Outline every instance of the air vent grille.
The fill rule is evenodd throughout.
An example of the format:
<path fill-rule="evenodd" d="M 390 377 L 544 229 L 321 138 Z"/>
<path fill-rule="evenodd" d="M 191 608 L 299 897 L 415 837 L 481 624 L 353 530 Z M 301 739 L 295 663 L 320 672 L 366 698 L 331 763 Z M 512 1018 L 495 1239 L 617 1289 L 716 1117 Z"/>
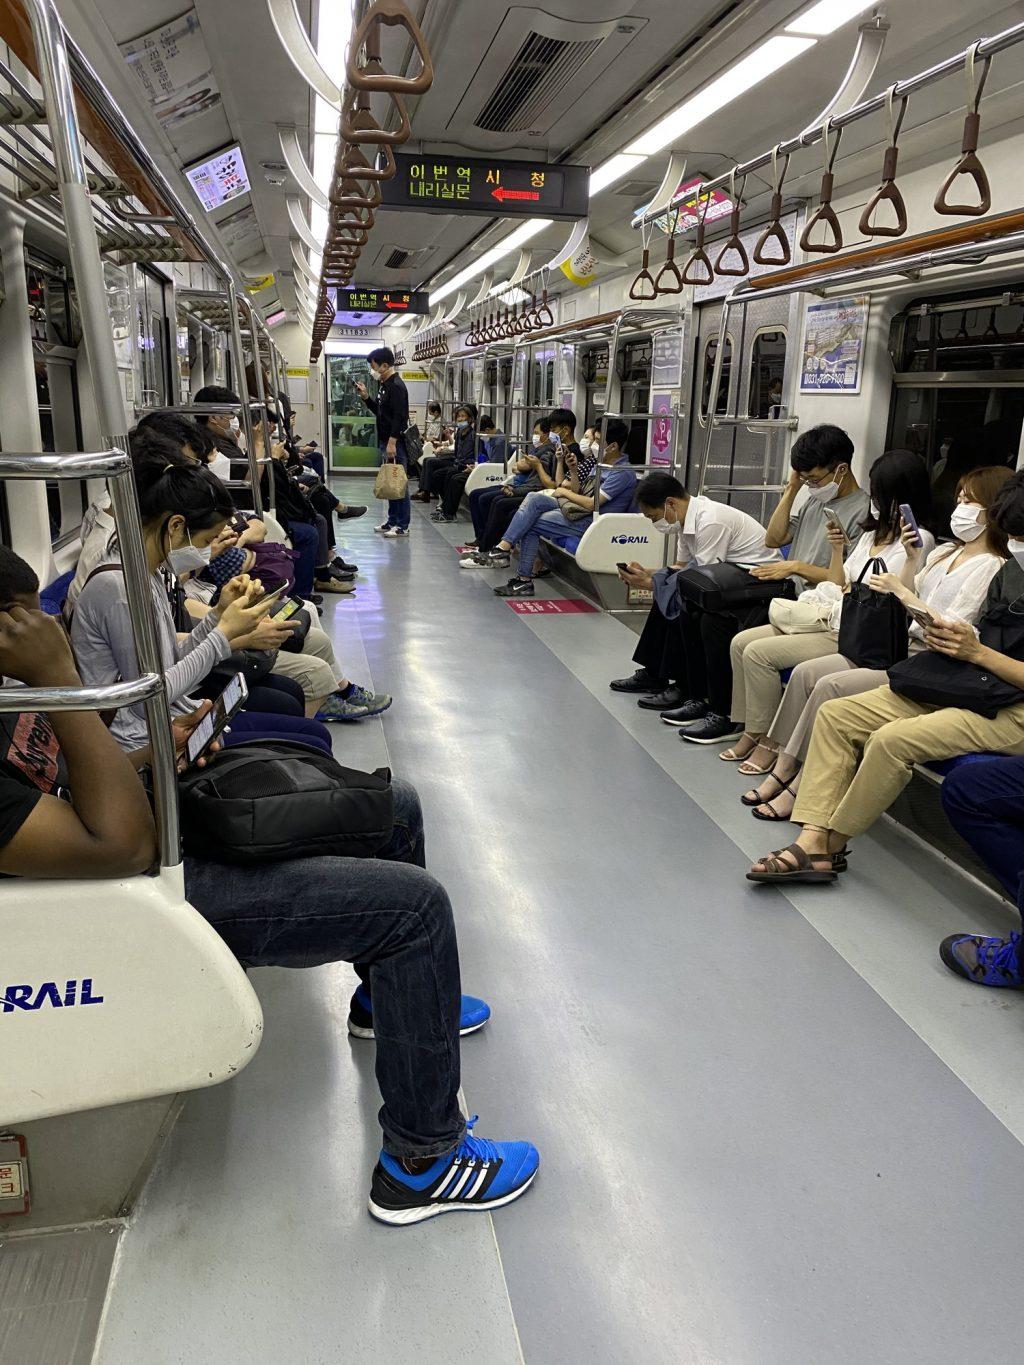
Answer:
<path fill-rule="evenodd" d="M 604 39 L 599 38 L 583 41 L 568 41 L 530 32 L 474 121 L 477 127 L 492 132 L 521 132 L 530 130 L 539 120 L 540 115 L 554 94 L 569 83 Z"/>
<path fill-rule="evenodd" d="M 392 269 L 401 269 L 408 261 L 410 254 L 409 252 L 400 248 L 396 248 L 391 252 L 383 263 L 385 268 Z"/>

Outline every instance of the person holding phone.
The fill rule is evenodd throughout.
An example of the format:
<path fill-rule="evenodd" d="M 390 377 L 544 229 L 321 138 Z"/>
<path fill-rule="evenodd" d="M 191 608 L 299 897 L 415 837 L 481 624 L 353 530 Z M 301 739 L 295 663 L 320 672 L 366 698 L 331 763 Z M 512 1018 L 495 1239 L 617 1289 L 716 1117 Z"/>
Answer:
<path fill-rule="evenodd" d="M 763 801 L 778 795 L 797 769 L 779 758 L 779 751 L 790 737 L 809 692 L 803 691 L 803 681 L 811 677 L 811 686 L 827 674 L 855 667 L 838 653 L 839 609 L 828 611 L 826 598 L 819 630 L 787 634 L 768 624 L 736 635 L 732 645 L 733 681 L 732 715 L 745 723 L 742 742 L 720 756 L 726 761 L 739 760 L 739 774 L 761 776 L 776 770 L 780 783 L 762 783 Z M 881 559 L 889 570 L 899 574 L 905 566 L 908 544 L 915 558 L 934 547 L 929 476 L 924 459 L 910 451 L 894 450 L 877 457 L 869 472 L 870 508 L 857 528 L 861 532 L 855 542 L 830 506 L 825 508 L 825 532 L 830 555 L 823 579 L 845 591 L 860 577 L 870 559 Z M 924 529 L 920 546 L 901 529 L 900 503 L 915 503 Z M 793 669 L 801 675 L 783 703 L 782 670 Z M 752 792 L 741 798 L 750 805 Z M 772 818 L 771 812 L 758 811 L 765 818 Z M 875 676 L 865 686 L 877 686 Z"/>
<path fill-rule="evenodd" d="M 395 366 L 395 355 L 389 347 L 377 347 L 367 358 L 372 377 L 379 383 L 377 397 L 370 397 L 365 383 L 357 382 L 356 389 L 365 404 L 375 416 L 381 463 L 394 461 L 408 471 L 408 454 L 405 444 L 404 434 L 409 425 L 409 401 L 407 388 Z M 387 518 L 379 529 L 389 538 L 400 538 L 408 535 L 411 518 L 410 494 L 407 486 L 402 497 L 389 502 Z"/>

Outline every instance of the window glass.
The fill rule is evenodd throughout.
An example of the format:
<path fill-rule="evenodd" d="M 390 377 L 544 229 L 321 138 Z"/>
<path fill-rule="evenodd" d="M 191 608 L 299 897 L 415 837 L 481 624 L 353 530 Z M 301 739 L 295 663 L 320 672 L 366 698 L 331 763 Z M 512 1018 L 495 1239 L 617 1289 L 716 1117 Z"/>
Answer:
<path fill-rule="evenodd" d="M 708 339 L 705 346 L 702 373 L 702 382 L 700 406 L 700 414 L 702 418 L 708 418 L 710 393 L 718 347 L 718 337 Z M 721 380 L 715 408 L 715 415 L 726 414 L 731 374 L 733 346 L 731 337 L 727 336 L 724 351 Z"/>
<path fill-rule="evenodd" d="M 782 386 L 786 355 L 786 333 L 780 330 L 760 332 L 755 336 L 751 350 L 751 363 L 748 406 L 748 415 L 757 418 L 767 418 L 773 415 L 772 410 L 784 401 Z"/>

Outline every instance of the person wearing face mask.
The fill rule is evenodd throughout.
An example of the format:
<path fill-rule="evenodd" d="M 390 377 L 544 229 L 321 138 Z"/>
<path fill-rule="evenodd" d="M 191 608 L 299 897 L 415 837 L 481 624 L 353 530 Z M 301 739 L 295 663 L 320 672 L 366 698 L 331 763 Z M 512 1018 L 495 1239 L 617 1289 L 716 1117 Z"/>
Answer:
<path fill-rule="evenodd" d="M 866 831 L 909 781 L 914 764 L 978 752 L 1024 753 L 1024 703 L 1007 706 L 990 718 L 952 700 L 948 703 L 915 701 L 886 685 L 857 696 L 825 701 L 815 721 L 791 819 L 803 827 L 795 843 L 758 861 L 748 875 L 757 882 L 830 881 L 845 868 L 848 840 Z M 873 588 L 897 595 L 910 611 L 924 612 L 929 620 L 911 625 L 912 646 L 976 665 L 987 675 L 1019 687 L 1024 680 L 1024 630 L 1020 621 L 1021 573 L 1016 561 L 1007 565 L 1007 524 L 1003 509 L 1019 500 L 1021 476 L 997 466 L 976 470 L 961 480 L 954 515 L 960 538 L 953 546 L 939 546 L 918 573 L 910 561 L 901 575 L 881 574 L 870 581 Z M 986 643 L 994 632 L 1004 643 L 1005 653 Z"/>
<path fill-rule="evenodd" d="M 745 724 L 741 741 L 719 756 L 726 762 L 738 761 L 740 775 L 772 776 L 742 798 L 758 819 L 783 819 L 791 809 L 792 783 L 803 760 L 817 708 L 828 696 L 851 695 L 877 686 L 886 679 L 876 670 L 859 668 L 839 653 L 838 634 L 842 605 L 838 600 L 830 609 L 824 604 L 820 630 L 788 635 L 769 624 L 739 633 L 732 642 L 733 697 L 731 715 Z M 827 579 L 847 593 L 851 584 L 863 578 L 869 561 L 880 559 L 890 573 L 902 574 L 909 559 L 920 566 L 935 546 L 934 521 L 927 466 L 921 456 L 906 450 L 893 450 L 877 458 L 869 473 L 871 509 L 859 538 L 851 549 L 837 524 L 826 526 L 833 553 Z M 920 543 L 912 528 L 901 521 L 900 506 L 910 506 L 920 532 Z M 840 691 L 816 685 L 833 676 Z M 793 669 L 783 698 L 782 670 Z"/>
<path fill-rule="evenodd" d="M 488 567 L 490 551 L 496 547 L 528 493 L 553 488 L 556 453 L 550 438 L 550 424 L 547 418 L 541 418 L 534 425 L 531 446 L 528 452 L 519 456 L 509 467 L 510 476 L 502 486 L 478 489 L 469 496 L 470 511 L 476 536 L 469 553 L 460 557 L 460 568 Z"/>
<path fill-rule="evenodd" d="M 225 585 L 215 608 L 183 639 L 178 636 L 167 574 L 194 572 L 205 566 L 210 546 L 226 526 L 234 510 L 228 493 L 215 477 L 188 463 L 167 439 L 151 436 L 140 455 L 133 455 L 156 631 L 169 706 L 174 717 L 194 713 L 199 701 L 191 694 L 242 640 L 247 648 L 275 649 L 287 639 L 291 628 L 267 617 L 274 599 L 264 599 L 261 582 L 244 574 Z M 95 568 L 79 596 L 69 630 L 82 678 L 91 687 L 139 676 L 123 572 L 115 549 L 108 561 Z M 329 732 L 316 721 L 304 719 L 300 700 L 297 715 L 264 715 L 252 708 L 232 721 L 233 743 L 246 734 L 297 740 L 331 752 Z M 149 743 L 145 710 L 142 704 L 117 711 L 110 730 L 121 747 L 130 751 Z M 161 439 L 168 444 L 166 459 L 157 446 Z"/>
<path fill-rule="evenodd" d="M 441 507 L 432 516 L 431 520 L 449 522 L 454 521 L 469 478 L 477 463 L 486 461 L 505 464 L 508 452 L 508 443 L 504 433 L 499 432 L 493 418 L 483 413 L 476 422 L 478 437 L 470 454 L 466 442 L 467 454 L 460 457 L 458 451 L 454 461 L 441 480 Z"/>
<path fill-rule="evenodd" d="M 477 460 L 477 409 L 472 403 L 459 405 L 455 413 L 453 444 L 450 451 L 440 451 L 427 461 L 421 471 L 420 488 L 415 496 L 417 501 L 430 502 L 432 497 L 442 494 L 449 475 L 455 471 L 470 470 Z"/>
<path fill-rule="evenodd" d="M 388 347 L 380 347 L 369 353 L 368 362 L 372 376 L 379 384 L 378 396 L 370 398 L 365 384 L 358 382 L 355 387 L 366 405 L 375 415 L 381 463 L 394 461 L 408 471 L 409 459 L 403 436 L 409 425 L 409 403 L 406 385 L 396 370 L 394 353 Z M 410 494 L 407 487 L 402 497 L 389 502 L 386 520 L 376 529 L 389 538 L 407 537 L 411 518 Z"/>
<path fill-rule="evenodd" d="M 670 474 L 657 472 L 644 477 L 636 491 L 637 506 L 658 532 L 675 538 L 676 556 L 670 567 L 652 573 L 634 561 L 618 577 L 629 586 L 654 592 L 654 600 L 632 660 L 640 666 L 632 676 L 611 682 L 612 691 L 643 694 L 637 704 L 643 709 L 662 712 L 672 724 L 685 725 L 710 714 L 720 718 L 728 716 L 731 675 L 729 668 L 729 642 L 741 625 L 737 617 L 698 611 L 681 601 L 673 581 L 683 568 L 726 562 L 748 568 L 780 562 L 779 550 L 766 547 L 764 527 L 743 511 L 706 497 L 690 495 L 680 481 Z"/>

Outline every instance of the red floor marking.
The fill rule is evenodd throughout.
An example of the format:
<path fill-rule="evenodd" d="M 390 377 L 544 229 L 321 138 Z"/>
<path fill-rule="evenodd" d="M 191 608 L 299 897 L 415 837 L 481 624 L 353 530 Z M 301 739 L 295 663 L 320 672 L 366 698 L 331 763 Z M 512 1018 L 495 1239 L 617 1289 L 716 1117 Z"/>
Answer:
<path fill-rule="evenodd" d="M 506 599 L 506 603 L 516 614 L 569 614 L 594 613 L 599 609 L 589 602 L 578 599 L 536 599 L 532 600 L 514 599 Z"/>

